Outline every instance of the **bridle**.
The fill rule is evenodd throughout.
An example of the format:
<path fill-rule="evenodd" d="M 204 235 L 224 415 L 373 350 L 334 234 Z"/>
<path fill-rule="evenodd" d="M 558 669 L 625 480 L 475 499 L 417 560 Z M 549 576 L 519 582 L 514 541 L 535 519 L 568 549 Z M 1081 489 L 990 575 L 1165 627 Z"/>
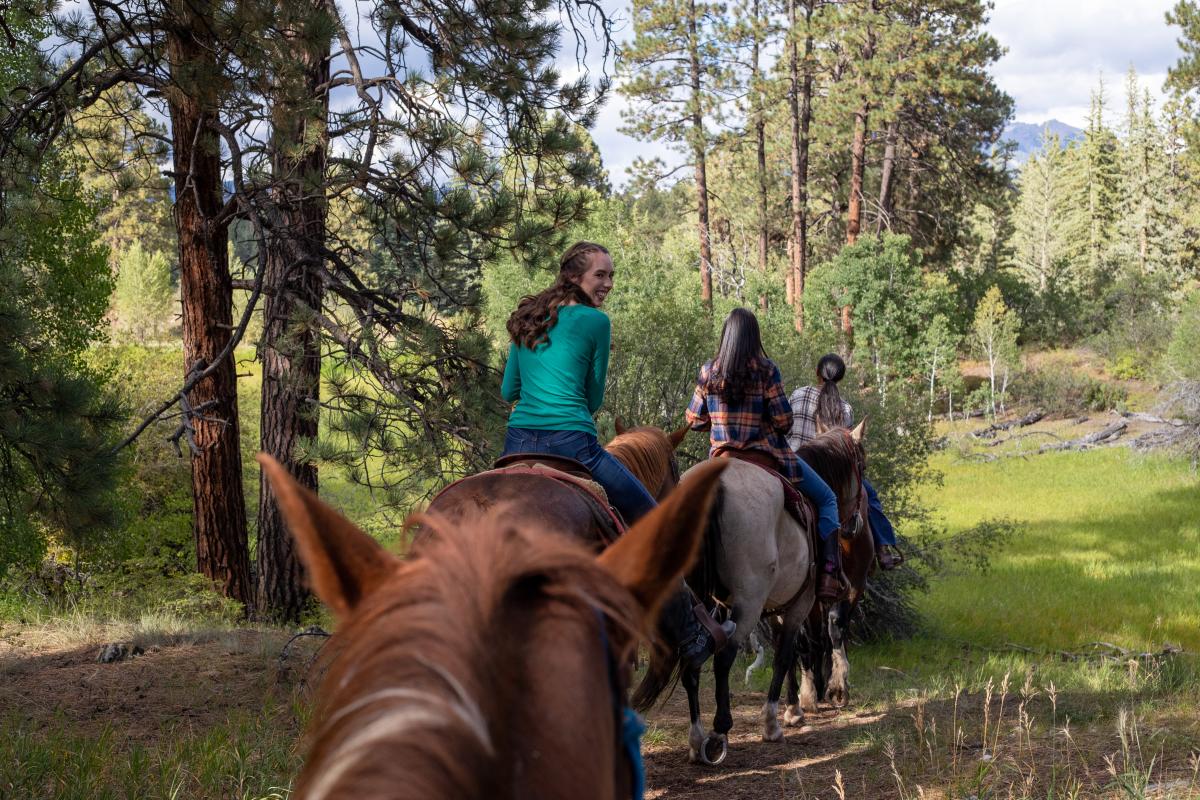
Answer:
<path fill-rule="evenodd" d="M 844 427 L 834 428 L 839 437 L 841 448 L 846 456 L 852 460 L 855 480 L 857 485 L 857 490 L 852 501 L 847 504 L 852 512 L 857 511 L 866 500 L 866 490 L 864 481 L 865 463 L 861 448 L 854 440 L 850 431 Z M 848 524 L 855 521 L 855 528 L 846 535 L 851 537 L 858 534 L 864 521 L 859 514 L 853 514 L 844 520 L 842 510 L 844 497 L 838 496 L 840 529 L 839 534 L 844 533 Z"/>

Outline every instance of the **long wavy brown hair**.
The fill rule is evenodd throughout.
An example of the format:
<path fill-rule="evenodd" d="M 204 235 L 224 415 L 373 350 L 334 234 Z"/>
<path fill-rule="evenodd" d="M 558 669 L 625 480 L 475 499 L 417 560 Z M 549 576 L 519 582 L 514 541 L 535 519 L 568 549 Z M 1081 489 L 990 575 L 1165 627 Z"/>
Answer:
<path fill-rule="evenodd" d="M 548 332 L 557 322 L 559 309 L 573 301 L 588 306 L 593 306 L 591 298 L 584 292 L 577 282 L 587 271 L 593 255 L 598 253 L 610 254 L 605 247 L 594 242 L 580 241 L 572 245 L 561 257 L 559 273 L 553 285 L 537 294 L 523 297 L 507 322 L 507 329 L 512 343 L 532 349 L 548 340 Z"/>

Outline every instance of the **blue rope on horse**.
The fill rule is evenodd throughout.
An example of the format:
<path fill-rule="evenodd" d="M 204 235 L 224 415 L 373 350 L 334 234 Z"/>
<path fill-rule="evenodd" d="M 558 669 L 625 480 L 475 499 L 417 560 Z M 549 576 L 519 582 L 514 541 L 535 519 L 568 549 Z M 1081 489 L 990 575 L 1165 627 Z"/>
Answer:
<path fill-rule="evenodd" d="M 631 768 L 632 800 L 644 800 L 645 788 L 645 768 L 641 752 L 641 740 L 646 728 L 644 721 L 632 707 L 622 702 L 619 696 L 619 685 L 616 660 L 610 646 L 604 615 L 596 608 L 599 625 L 602 648 L 605 654 L 609 675 L 611 695 L 618 725 L 618 745 L 625 753 Z"/>
<path fill-rule="evenodd" d="M 645 768 L 641 753 L 641 740 L 646 728 L 645 724 L 640 715 L 631 706 L 624 706 L 622 710 L 620 740 L 629 759 L 632 773 L 632 800 L 644 800 L 645 784 Z"/>

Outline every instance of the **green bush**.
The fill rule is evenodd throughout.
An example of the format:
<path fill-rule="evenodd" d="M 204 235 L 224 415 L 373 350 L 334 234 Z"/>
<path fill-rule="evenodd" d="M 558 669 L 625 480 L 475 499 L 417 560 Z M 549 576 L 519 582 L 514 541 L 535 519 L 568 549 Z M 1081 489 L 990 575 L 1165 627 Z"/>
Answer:
<path fill-rule="evenodd" d="M 1172 378 L 1194 381 L 1200 380 L 1200 290 L 1191 293 L 1185 301 L 1180 311 L 1166 354 L 1166 363 Z"/>
<path fill-rule="evenodd" d="M 1120 407 L 1127 400 L 1127 393 L 1123 387 L 1072 372 L 1047 369 L 1031 369 L 1021 374 L 1013 384 L 1012 395 L 1016 400 L 1032 407 L 1041 407 L 1051 414 L 1067 416 L 1084 411 L 1106 411 Z"/>

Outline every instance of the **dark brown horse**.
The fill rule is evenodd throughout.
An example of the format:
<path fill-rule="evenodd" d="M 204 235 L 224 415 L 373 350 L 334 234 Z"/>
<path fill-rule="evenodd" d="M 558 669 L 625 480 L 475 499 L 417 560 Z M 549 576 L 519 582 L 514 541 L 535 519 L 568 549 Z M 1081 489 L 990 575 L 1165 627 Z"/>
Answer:
<path fill-rule="evenodd" d="M 553 526 L 554 514 L 526 513 L 547 505 L 541 497 L 509 493 L 459 524 L 433 514 L 421 520 L 428 532 L 405 559 L 394 556 L 298 484 L 276 461 L 259 455 L 316 593 L 338 616 L 338 630 L 327 649 L 327 667 L 311 729 L 311 747 L 293 797 L 311 800 L 330 798 L 563 798 L 607 800 L 630 797 L 637 775 L 621 739 L 630 653 L 665 596 L 672 592 L 697 553 L 705 515 L 721 471 L 719 465 L 696 476 L 598 557 L 577 541 L 587 530 Z"/>
<path fill-rule="evenodd" d="M 798 448 L 797 453 L 831 486 L 847 486 L 847 490 L 839 494 L 839 514 L 842 519 L 855 519 L 857 524 L 843 527 L 840 537 L 842 566 L 848 585 L 837 601 L 814 603 L 801 640 L 800 659 L 803 672 L 798 695 L 803 711 L 815 711 L 819 700 L 825 699 L 837 707 L 844 707 L 849 701 L 849 662 L 846 650 L 846 632 L 852 614 L 865 593 L 867 579 L 875 559 L 874 539 L 869 528 L 867 498 L 862 482 L 865 469 L 865 451 L 846 428 L 834 428 Z M 789 703 L 794 703 L 797 697 L 796 676 L 790 672 L 787 686 Z M 859 427 L 865 429 L 865 419 Z"/>

